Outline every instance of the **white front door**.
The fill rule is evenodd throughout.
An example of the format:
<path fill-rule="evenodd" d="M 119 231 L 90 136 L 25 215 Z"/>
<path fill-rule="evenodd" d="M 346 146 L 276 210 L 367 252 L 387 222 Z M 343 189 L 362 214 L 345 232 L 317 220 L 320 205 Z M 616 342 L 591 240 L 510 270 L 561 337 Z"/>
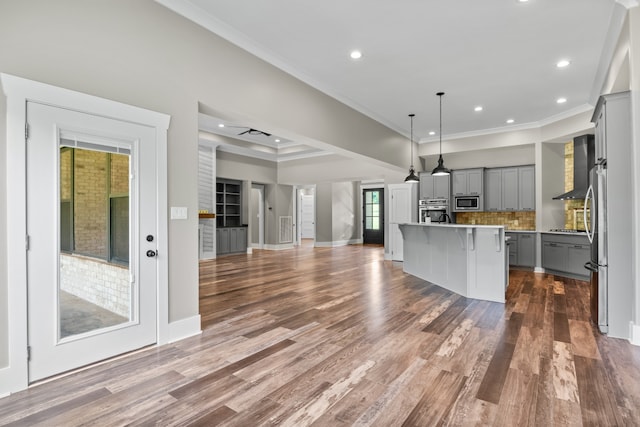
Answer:
<path fill-rule="evenodd" d="M 155 128 L 36 103 L 27 102 L 29 133 L 27 144 L 28 322 L 28 339 L 30 351 L 29 378 L 31 382 L 151 344 L 156 342 L 157 266 L 156 157 Z"/>

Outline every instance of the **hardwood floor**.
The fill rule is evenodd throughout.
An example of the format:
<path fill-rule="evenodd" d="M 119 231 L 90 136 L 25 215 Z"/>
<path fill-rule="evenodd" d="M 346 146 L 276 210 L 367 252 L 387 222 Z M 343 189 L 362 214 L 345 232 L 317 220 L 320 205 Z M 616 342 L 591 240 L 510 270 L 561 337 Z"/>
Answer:
<path fill-rule="evenodd" d="M 246 426 L 270 425 L 367 426 L 496 425 L 521 426 L 582 425 L 587 426 L 640 425 L 640 349 L 625 341 L 600 336 L 589 323 L 588 286 L 583 282 L 512 270 L 506 305 L 467 299 L 403 273 L 402 264 L 384 261 L 381 247 L 355 246 L 316 249 L 306 247 L 283 251 L 255 251 L 253 255 L 235 255 L 200 263 L 200 306 L 204 334 L 157 348 L 151 348 L 50 381 L 0 400 L 0 425 L 95 426 L 143 425 Z"/>

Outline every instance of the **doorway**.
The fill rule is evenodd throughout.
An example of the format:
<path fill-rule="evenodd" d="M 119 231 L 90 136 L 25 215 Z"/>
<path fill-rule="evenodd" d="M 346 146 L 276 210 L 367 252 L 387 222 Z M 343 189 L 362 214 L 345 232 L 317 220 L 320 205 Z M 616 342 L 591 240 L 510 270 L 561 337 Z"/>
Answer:
<path fill-rule="evenodd" d="M 363 189 L 363 244 L 384 244 L 384 188 Z"/>
<path fill-rule="evenodd" d="M 301 239 L 315 239 L 315 194 L 301 194 L 300 199 L 300 207 L 301 217 L 300 215 L 301 235 Z"/>
<path fill-rule="evenodd" d="M 155 130 L 150 127 L 28 101 L 27 110 L 29 129 L 27 148 L 27 229 L 29 240 L 27 259 L 27 307 L 28 313 L 29 383 L 47 377 L 155 343 L 157 334 L 157 238 L 156 159 Z"/>
<path fill-rule="evenodd" d="M 252 184 L 251 195 L 251 213 L 252 217 L 251 222 L 251 239 L 250 243 L 252 248 L 261 249 L 265 248 L 264 247 L 264 185 L 260 184 Z"/>

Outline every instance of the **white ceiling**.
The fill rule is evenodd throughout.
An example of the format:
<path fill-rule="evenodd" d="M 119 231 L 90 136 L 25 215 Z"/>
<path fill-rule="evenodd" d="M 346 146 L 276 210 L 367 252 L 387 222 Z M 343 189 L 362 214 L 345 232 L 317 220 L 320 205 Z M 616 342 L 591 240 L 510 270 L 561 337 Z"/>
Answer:
<path fill-rule="evenodd" d="M 598 67 L 607 43 L 607 35 L 616 0 L 530 0 L 524 3 L 514 0 L 280 0 L 258 1 L 200 0 L 156 0 L 217 34 L 400 133 L 409 135 L 409 113 L 415 113 L 414 140 L 422 142 L 437 140 L 438 136 L 429 136 L 430 131 L 438 131 L 438 98 L 435 93 L 443 90 L 443 138 L 536 126 L 591 109 L 603 77 Z M 364 56 L 356 62 L 348 55 L 352 49 L 360 49 Z M 555 65 L 561 58 L 572 61 L 568 67 L 560 69 Z M 555 102 L 560 96 L 568 100 L 563 105 Z M 478 104 L 485 108 L 480 113 L 473 110 Z M 514 124 L 506 124 L 506 119 L 514 119 Z"/>

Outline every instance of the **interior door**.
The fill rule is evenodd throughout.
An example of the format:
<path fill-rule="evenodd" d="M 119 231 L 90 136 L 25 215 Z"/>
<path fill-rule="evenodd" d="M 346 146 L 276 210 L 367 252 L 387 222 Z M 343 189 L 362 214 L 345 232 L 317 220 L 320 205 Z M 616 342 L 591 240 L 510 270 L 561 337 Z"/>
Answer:
<path fill-rule="evenodd" d="M 363 244 L 384 244 L 384 188 L 378 188 L 376 189 L 363 189 L 363 221 L 364 225 L 363 230 Z"/>
<path fill-rule="evenodd" d="M 301 238 L 306 239 L 315 239 L 315 195 L 301 195 Z"/>
<path fill-rule="evenodd" d="M 28 320 L 29 359 L 29 382 L 34 381 L 151 344 L 156 341 L 157 280 L 156 251 L 156 159 L 155 130 L 149 127 L 36 103 L 27 102 L 29 134 L 27 144 Z"/>

